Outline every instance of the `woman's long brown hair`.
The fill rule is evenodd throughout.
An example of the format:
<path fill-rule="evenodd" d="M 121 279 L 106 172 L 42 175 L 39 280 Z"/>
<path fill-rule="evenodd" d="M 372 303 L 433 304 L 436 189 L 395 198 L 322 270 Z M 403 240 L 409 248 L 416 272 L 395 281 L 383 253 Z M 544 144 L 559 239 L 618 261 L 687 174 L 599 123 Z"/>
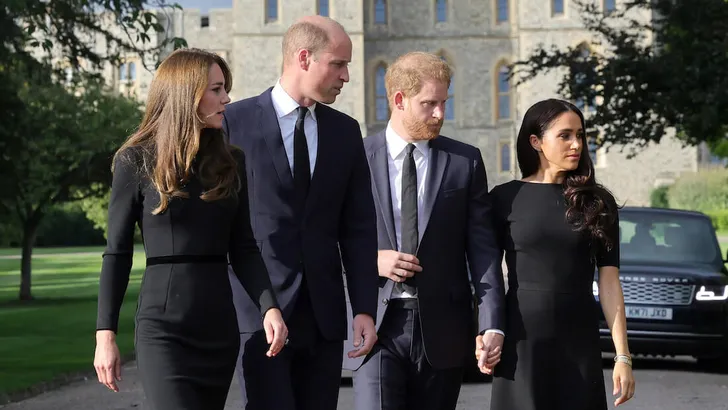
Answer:
<path fill-rule="evenodd" d="M 195 165 L 204 189 L 200 198 L 206 201 L 212 201 L 236 194 L 240 184 L 237 172 L 237 165 L 222 130 L 204 128 L 204 122 L 198 114 L 198 107 L 208 85 L 209 70 L 215 63 L 222 69 L 227 93 L 232 87 L 231 72 L 224 60 L 216 54 L 198 49 L 178 49 L 169 55 L 159 66 L 150 87 L 145 114 L 139 129 L 127 139 L 117 152 L 116 157 L 128 148 L 139 147 L 142 153 L 141 170 L 148 177 L 159 193 L 160 203 L 152 214 L 159 214 L 166 210 L 172 197 L 188 197 L 182 189 L 189 180 Z"/>

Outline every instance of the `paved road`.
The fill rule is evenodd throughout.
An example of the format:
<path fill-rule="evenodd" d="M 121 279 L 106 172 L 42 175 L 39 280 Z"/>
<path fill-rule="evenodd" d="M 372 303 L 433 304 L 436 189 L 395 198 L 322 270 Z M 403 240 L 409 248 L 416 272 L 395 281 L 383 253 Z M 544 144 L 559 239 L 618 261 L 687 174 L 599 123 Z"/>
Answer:
<path fill-rule="evenodd" d="M 621 408 L 633 410 L 728 410 L 728 375 L 720 375 L 700 372 L 690 360 L 663 361 L 659 360 L 635 359 L 637 386 L 637 394 L 633 400 Z M 136 369 L 133 363 L 125 367 L 120 392 L 115 394 L 106 390 L 94 380 L 81 381 L 54 391 L 20 402 L 0 407 L 4 410 L 125 410 L 129 409 L 145 410 L 141 388 L 136 378 Z M 458 410 L 482 410 L 488 408 L 490 397 L 490 384 L 463 384 L 458 406 Z M 353 409 L 352 389 L 349 381 L 341 387 L 338 409 Z M 226 410 L 240 409 L 238 386 L 233 385 Z M 605 369 L 608 396 L 611 391 L 611 372 Z M 609 408 L 613 408 L 611 402 Z"/>

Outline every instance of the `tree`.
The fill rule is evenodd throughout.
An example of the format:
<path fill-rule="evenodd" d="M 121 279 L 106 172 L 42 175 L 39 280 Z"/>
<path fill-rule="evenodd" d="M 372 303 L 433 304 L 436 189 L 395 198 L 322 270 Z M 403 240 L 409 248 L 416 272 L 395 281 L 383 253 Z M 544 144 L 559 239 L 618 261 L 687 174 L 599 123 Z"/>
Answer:
<path fill-rule="evenodd" d="M 106 194 L 111 176 L 110 170 L 113 153 L 138 124 L 141 118 L 140 102 L 108 91 L 100 79 L 86 76 L 76 85 L 70 87 L 53 79 L 46 68 L 35 69 L 33 76 L 15 82 L 22 85 L 17 95 L 27 109 L 24 117 L 17 119 L 10 135 L 14 149 L 11 156 L 4 163 L 4 171 L 0 178 L 0 184 L 6 191 L 0 201 L 0 207 L 14 215 L 22 228 L 22 248 L 20 300 L 31 300 L 31 255 L 38 228 L 47 209 L 52 205 Z M 25 73 L 20 64 L 16 68 L 19 73 Z"/>
<path fill-rule="evenodd" d="M 601 144 L 632 144 L 633 151 L 652 142 L 659 142 L 669 128 L 674 128 L 678 138 L 689 146 L 705 142 L 712 146 L 722 146 L 728 135 L 728 53 L 728 0 L 626 0 L 620 10 L 605 14 L 601 9 L 601 1 L 575 0 L 586 29 L 594 35 L 595 50 L 586 54 L 578 47 L 564 48 L 539 46 L 524 60 L 512 65 L 512 74 L 519 84 L 553 70 L 566 72 L 559 85 L 559 94 L 574 101 L 593 101 L 597 103 L 589 123 L 601 131 Z M 644 15 L 652 16 L 647 22 Z"/>
<path fill-rule="evenodd" d="M 80 68 L 80 61 L 87 61 L 92 68 L 97 68 L 105 61 L 117 62 L 123 53 L 128 52 L 139 54 L 143 57 L 150 54 L 157 56 L 171 44 L 176 48 L 185 45 L 184 40 L 176 37 L 162 38 L 161 42 L 152 41 L 150 33 L 163 33 L 167 30 L 160 22 L 159 13 L 181 8 L 178 4 L 160 0 L 6 0 L 4 10 L 0 12 L 0 22 L 7 26 L 9 45 L 17 51 L 26 48 L 41 48 L 46 51 L 56 53 L 55 57 L 63 58 L 76 68 Z M 106 46 L 102 51 L 93 47 L 97 39 L 103 40 Z M 148 8 L 153 7 L 156 11 Z"/>
<path fill-rule="evenodd" d="M 108 191 L 111 155 L 140 119 L 139 105 L 132 101 L 106 92 L 97 71 L 105 62 L 117 63 L 125 53 L 141 55 L 143 63 L 159 61 L 157 57 L 169 49 L 187 45 L 182 38 L 167 37 L 159 15 L 180 6 L 160 0 L 5 0 L 0 10 L 0 86 L 3 119 L 0 123 L 0 219 L 8 229 L 22 229 L 22 247 L 20 299 L 31 299 L 31 252 L 40 221 L 51 205 L 103 194 Z M 60 78 L 57 63 L 70 65 L 84 79 L 72 90 L 56 79 Z M 6 224 L 9 217 L 16 218 L 17 224 Z M 106 46 L 102 49 L 93 46 L 99 41 Z M 153 33 L 161 33 L 158 38 L 153 38 Z"/>

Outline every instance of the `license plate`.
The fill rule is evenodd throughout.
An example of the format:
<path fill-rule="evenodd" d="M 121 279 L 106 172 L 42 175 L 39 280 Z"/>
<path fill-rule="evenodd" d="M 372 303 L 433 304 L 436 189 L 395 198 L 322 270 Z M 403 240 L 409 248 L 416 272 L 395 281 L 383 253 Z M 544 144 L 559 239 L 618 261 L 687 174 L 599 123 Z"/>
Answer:
<path fill-rule="evenodd" d="M 664 320 L 672 320 L 672 308 L 654 307 L 626 306 L 626 317 L 629 318 L 645 319 Z"/>

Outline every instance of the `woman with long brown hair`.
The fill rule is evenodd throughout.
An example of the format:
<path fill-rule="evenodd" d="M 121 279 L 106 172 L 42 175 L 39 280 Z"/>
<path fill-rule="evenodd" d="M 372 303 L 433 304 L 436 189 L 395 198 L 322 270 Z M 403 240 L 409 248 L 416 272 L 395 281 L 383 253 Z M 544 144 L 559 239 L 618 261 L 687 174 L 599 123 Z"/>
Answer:
<path fill-rule="evenodd" d="M 592 410 L 607 409 L 600 348 L 599 316 L 592 288 L 595 266 L 598 270 L 601 307 L 610 329 L 616 353 L 613 375 L 614 394 L 621 392 L 614 405 L 620 405 L 632 397 L 635 387 L 627 341 L 623 296 L 619 276 L 619 240 L 618 207 L 613 195 L 595 180 L 595 170 L 588 151 L 584 117 L 577 107 L 566 101 L 550 99 L 536 103 L 525 114 L 517 141 L 517 155 L 522 178 L 496 187 L 491 191 L 495 227 L 508 269 L 509 290 L 506 296 L 506 328 L 500 363 L 495 368 L 491 406 L 495 410 L 537 410 L 541 409 Z M 482 350 L 482 340 L 476 342 Z"/>
<path fill-rule="evenodd" d="M 108 213 L 107 247 L 104 252 L 98 300 L 95 365 L 99 381 L 116 392 L 121 375 L 119 351 L 115 341 L 120 307 L 128 284 L 132 261 L 134 228 L 138 223 L 143 234 L 146 259 L 136 317 L 135 344 L 137 362 L 145 394 L 153 409 L 223 409 L 236 363 L 240 341 L 228 274 L 228 264 L 261 311 L 270 349 L 267 356 L 275 356 L 283 347 L 287 332 L 265 267 L 251 229 L 243 152 L 227 144 L 222 131 L 223 110 L 230 101 L 231 75 L 226 62 L 216 54 L 194 49 L 182 49 L 174 52 L 162 62 L 151 85 L 144 118 L 139 128 L 120 148 L 114 158 L 112 189 Z"/>

